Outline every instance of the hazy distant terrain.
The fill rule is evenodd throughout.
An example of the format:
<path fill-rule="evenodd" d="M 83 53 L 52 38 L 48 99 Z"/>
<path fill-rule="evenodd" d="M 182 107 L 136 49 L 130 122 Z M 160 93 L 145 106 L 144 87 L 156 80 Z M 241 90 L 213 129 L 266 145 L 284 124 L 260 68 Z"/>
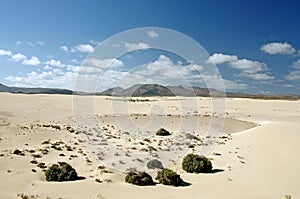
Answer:
<path fill-rule="evenodd" d="M 0 92 L 18 93 L 27 94 L 72 94 L 73 92 L 73 91 L 65 89 L 47 88 L 32 88 L 16 87 L 12 87 L 6 86 L 2 84 L 0 84 Z"/>
<path fill-rule="evenodd" d="M 46 88 L 33 88 L 15 87 L 11 87 L 0 84 L 0 92 L 18 93 L 27 94 L 69 94 L 86 95 L 96 95 L 119 96 L 131 96 L 135 97 L 158 96 L 180 96 L 191 97 L 195 96 L 206 97 L 232 97 L 241 98 L 264 99 L 276 99 L 295 100 L 300 99 L 300 96 L 291 94 L 292 95 L 267 95 L 261 94 L 255 95 L 251 94 L 228 92 L 224 92 L 213 89 L 195 87 L 173 86 L 165 86 L 157 84 L 137 84 L 132 86 L 128 88 L 117 87 L 108 89 L 102 92 L 89 93 L 74 91 L 66 89 Z"/>

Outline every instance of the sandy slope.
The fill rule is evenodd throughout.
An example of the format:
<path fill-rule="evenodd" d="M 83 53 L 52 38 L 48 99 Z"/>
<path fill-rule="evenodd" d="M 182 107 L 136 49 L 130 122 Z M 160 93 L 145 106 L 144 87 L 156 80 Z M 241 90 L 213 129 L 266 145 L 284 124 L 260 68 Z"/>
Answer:
<path fill-rule="evenodd" d="M 183 187 L 170 187 L 159 185 L 148 187 L 140 187 L 124 183 L 124 173 L 113 169 L 99 170 L 98 166 L 103 164 L 95 155 L 89 154 L 80 134 L 70 133 L 67 129 L 68 125 L 76 130 L 76 119 L 73 115 L 72 109 L 73 105 L 72 96 L 46 95 L 17 95 L 1 93 L 0 116 L 0 198 L 21 198 L 16 195 L 21 192 L 30 195 L 34 195 L 38 198 L 95 198 L 103 199 L 118 198 L 241 198 L 282 198 L 289 193 L 294 198 L 300 198 L 299 182 L 300 176 L 299 171 L 300 167 L 299 148 L 298 142 L 300 138 L 300 101 L 270 101 L 243 99 L 226 99 L 226 108 L 222 116 L 226 116 L 224 134 L 230 139 L 216 139 L 217 143 L 208 157 L 213 158 L 213 167 L 221 171 L 213 174 L 186 174 L 180 167 L 181 159 L 170 152 L 176 163 L 168 166 L 178 172 L 184 180 L 191 185 Z M 143 126 L 151 119 L 162 120 L 160 115 L 169 115 L 163 123 L 157 123 L 170 129 L 175 133 L 181 130 L 192 131 L 193 122 L 183 122 L 181 115 L 188 121 L 200 121 L 201 128 L 210 123 L 203 118 L 219 114 L 213 109 L 211 100 L 207 98 L 166 98 L 156 97 L 147 99 L 150 101 L 140 101 L 130 102 L 108 97 L 96 97 L 95 102 L 95 111 L 101 127 L 109 125 L 107 132 L 117 136 L 120 119 L 113 120 L 114 116 L 124 117 L 131 113 L 130 121 Z M 42 169 L 31 163 L 33 159 L 48 166 L 59 161 L 67 161 L 86 179 L 74 182 L 55 183 L 45 181 Z M 107 142 L 117 142 L 125 147 L 135 143 L 126 142 L 113 138 Z M 24 156 L 12 154 L 15 149 L 23 150 Z M 61 150 L 50 148 L 55 142 Z M 128 125 L 127 128 L 133 132 L 133 126 Z M 217 104 L 214 108 L 221 109 L 221 104 Z M 103 183 L 97 183 L 94 179 L 100 179 Z M 177 128 L 173 124 L 183 124 Z M 158 147 L 154 142 L 152 137 L 153 146 Z M 131 149 L 130 154 L 136 153 Z M 43 154 L 46 148 L 48 153 Z M 42 143 L 49 140 L 48 144 Z M 153 178 L 156 174 L 152 172 Z M 54 127 L 59 126 L 59 130 Z M 68 147 L 73 149 L 68 151 Z M 121 159 L 126 157 L 121 155 Z"/>

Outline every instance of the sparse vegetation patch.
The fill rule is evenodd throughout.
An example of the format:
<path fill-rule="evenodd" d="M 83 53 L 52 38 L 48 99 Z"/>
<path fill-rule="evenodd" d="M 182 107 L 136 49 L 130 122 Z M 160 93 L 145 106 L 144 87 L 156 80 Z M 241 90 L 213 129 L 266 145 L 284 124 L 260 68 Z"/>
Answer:
<path fill-rule="evenodd" d="M 154 183 L 152 178 L 148 173 L 144 172 L 129 172 L 125 178 L 125 182 L 128 183 L 129 183 L 141 186 L 153 185 Z"/>
<path fill-rule="evenodd" d="M 183 184 L 183 180 L 181 179 L 180 175 L 178 175 L 175 171 L 166 168 L 159 171 L 158 171 L 156 179 L 157 181 L 158 179 L 159 183 L 166 185 L 181 186 Z"/>
<path fill-rule="evenodd" d="M 45 175 L 47 181 L 60 181 L 58 182 L 65 181 L 73 181 L 78 179 L 78 176 L 76 171 L 72 166 L 67 163 L 63 162 L 59 162 L 58 164 L 53 164 L 50 168 L 46 170 Z"/>
<path fill-rule="evenodd" d="M 211 172 L 212 170 L 212 164 L 210 160 L 204 156 L 193 154 L 187 154 L 189 155 L 185 156 L 182 162 L 182 169 L 189 173 L 204 173 Z"/>
<path fill-rule="evenodd" d="M 156 133 L 156 135 L 161 136 L 167 136 L 171 135 L 171 133 L 165 129 L 163 128 L 159 129 Z"/>

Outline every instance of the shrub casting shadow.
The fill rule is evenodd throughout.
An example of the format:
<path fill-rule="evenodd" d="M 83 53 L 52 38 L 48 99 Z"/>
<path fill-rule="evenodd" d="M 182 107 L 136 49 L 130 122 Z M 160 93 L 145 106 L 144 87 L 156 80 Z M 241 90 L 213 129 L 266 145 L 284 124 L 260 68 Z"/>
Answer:
<path fill-rule="evenodd" d="M 45 171 L 45 175 L 46 181 L 55 181 L 59 182 L 68 181 L 74 181 L 86 179 L 84 177 L 78 176 L 76 171 L 72 166 L 65 162 L 58 162 L 58 164 L 54 164 L 49 168 Z"/>

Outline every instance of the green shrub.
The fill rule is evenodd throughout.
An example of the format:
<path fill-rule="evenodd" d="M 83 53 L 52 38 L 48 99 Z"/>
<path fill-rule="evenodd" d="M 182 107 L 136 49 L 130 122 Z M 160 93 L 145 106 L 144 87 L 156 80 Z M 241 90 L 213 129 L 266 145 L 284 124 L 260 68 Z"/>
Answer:
<path fill-rule="evenodd" d="M 212 164 L 210 160 L 204 156 L 202 156 L 194 154 L 188 154 L 188 155 L 184 157 L 182 164 L 182 169 L 189 173 L 204 173 L 211 172 L 212 168 Z"/>
<path fill-rule="evenodd" d="M 154 183 L 152 178 L 148 173 L 144 172 L 129 172 L 125 178 L 125 182 L 128 183 L 129 183 L 141 186 L 153 185 Z"/>
<path fill-rule="evenodd" d="M 163 128 L 159 129 L 156 133 L 156 135 L 161 136 L 167 136 L 171 135 L 171 133 Z"/>
<path fill-rule="evenodd" d="M 147 168 L 150 169 L 163 169 L 163 165 L 162 164 L 159 160 L 155 159 L 151 160 L 147 163 Z"/>
<path fill-rule="evenodd" d="M 48 181 L 73 181 L 78 179 L 78 176 L 76 170 L 71 166 L 67 163 L 63 162 L 59 162 L 58 164 L 53 164 L 50 168 L 46 170 L 45 174 L 47 182 Z"/>
<path fill-rule="evenodd" d="M 183 181 L 177 173 L 172 170 L 166 168 L 159 171 L 158 171 L 156 179 L 157 180 L 162 184 L 167 185 L 179 186 L 183 184 Z"/>

